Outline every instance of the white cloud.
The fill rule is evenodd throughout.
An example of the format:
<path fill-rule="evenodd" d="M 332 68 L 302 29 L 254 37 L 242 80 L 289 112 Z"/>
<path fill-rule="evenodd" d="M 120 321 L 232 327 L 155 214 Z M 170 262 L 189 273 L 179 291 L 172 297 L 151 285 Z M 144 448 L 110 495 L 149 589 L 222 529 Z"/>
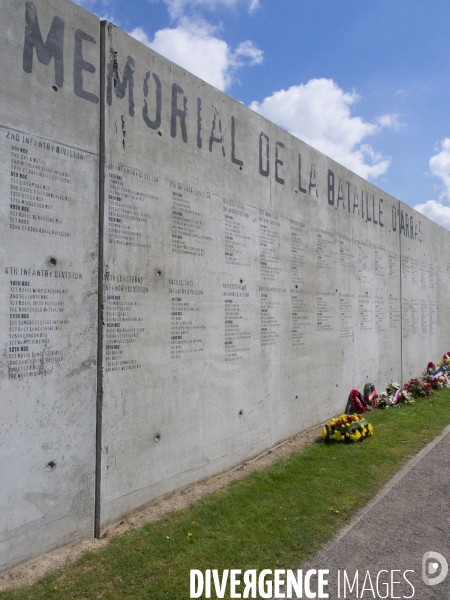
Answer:
<path fill-rule="evenodd" d="M 165 4 L 167 5 L 170 16 L 174 19 L 178 19 L 186 13 L 188 9 L 197 9 L 199 8 L 214 11 L 223 7 L 228 8 L 234 8 L 241 4 L 247 5 L 249 12 L 252 12 L 259 7 L 259 0 L 164 0 Z"/>
<path fill-rule="evenodd" d="M 438 177 L 442 180 L 443 187 L 440 198 L 446 198 L 450 201 L 450 138 L 445 138 L 440 144 L 440 152 L 430 158 L 429 165 L 432 174 Z"/>
<path fill-rule="evenodd" d="M 419 204 L 414 207 L 417 211 L 426 216 L 438 224 L 450 230 L 450 206 L 446 206 L 440 201 L 433 200 L 429 200 L 423 204 Z"/>
<path fill-rule="evenodd" d="M 233 81 L 237 70 L 243 66 L 260 64 L 263 59 L 263 53 L 250 41 L 243 42 L 233 51 L 226 42 L 215 36 L 215 28 L 203 20 L 195 22 L 185 17 L 183 17 L 176 28 L 166 28 L 156 32 L 153 41 L 149 39 L 144 30 L 139 27 L 130 32 L 132 36 L 182 67 L 214 86 L 223 91 L 227 89 Z"/>
<path fill-rule="evenodd" d="M 393 130 L 399 131 L 405 128 L 405 124 L 400 122 L 398 114 L 394 113 L 388 113 L 375 118 L 376 123 L 377 123 L 383 128 L 385 127 L 395 129 Z"/>
<path fill-rule="evenodd" d="M 76 3 L 85 8 L 97 16 L 101 20 L 105 20 L 119 26 L 118 21 L 114 15 L 114 3 L 110 0 L 76 0 Z"/>
<path fill-rule="evenodd" d="M 97 16 L 101 20 L 105 20 L 114 24 L 120 26 L 118 19 L 114 16 L 114 8 L 113 3 L 108 0 L 102 0 L 99 2 L 96 0 L 75 0 L 77 4 L 88 10 Z"/>
<path fill-rule="evenodd" d="M 249 59 L 248 64 L 252 66 L 263 63 L 263 51 L 256 47 L 253 42 L 248 40 L 239 44 L 239 45 L 234 53 L 236 63 L 245 58 Z"/>
<path fill-rule="evenodd" d="M 437 177 L 442 181 L 438 188 L 439 192 L 438 200 L 429 200 L 423 204 L 419 204 L 414 207 L 417 211 L 423 214 L 444 227 L 450 230 L 450 206 L 447 204 L 450 200 L 450 138 L 445 138 L 438 146 L 439 152 L 430 158 L 429 163 L 431 174 Z"/>
<path fill-rule="evenodd" d="M 151 43 L 151 41 L 148 37 L 146 33 L 141 27 L 137 27 L 128 34 L 140 42 L 150 47 Z"/>
<path fill-rule="evenodd" d="M 120 20 L 116 18 L 116 16 L 112 14 L 108 13 L 98 13 L 97 16 L 98 16 L 100 20 L 104 20 L 109 22 L 117 26 L 118 27 L 120 27 Z"/>
<path fill-rule="evenodd" d="M 390 164 L 390 158 L 375 152 L 371 146 L 362 142 L 366 137 L 376 133 L 385 127 L 397 127 L 399 123 L 396 115 L 381 115 L 374 123 L 366 122 L 362 118 L 351 115 L 351 109 L 359 99 L 357 92 L 345 93 L 332 79 L 311 79 L 306 83 L 275 92 L 260 103 L 255 101 L 250 104 L 251 108 L 282 127 L 304 141 L 365 178 L 375 178 L 386 172 Z"/>

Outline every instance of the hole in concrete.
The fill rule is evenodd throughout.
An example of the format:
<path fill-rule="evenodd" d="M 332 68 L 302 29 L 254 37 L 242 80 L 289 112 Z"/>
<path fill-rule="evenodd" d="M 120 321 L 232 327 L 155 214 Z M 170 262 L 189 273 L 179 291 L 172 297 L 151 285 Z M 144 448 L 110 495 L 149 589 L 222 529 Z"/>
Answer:
<path fill-rule="evenodd" d="M 161 138 L 162 134 L 159 130 L 158 132 L 158 136 L 160 136 Z"/>
<path fill-rule="evenodd" d="M 298 285 L 296 283 L 295 288 L 298 289 Z"/>
<path fill-rule="evenodd" d="M 157 273 L 158 276 L 161 276 L 162 275 L 162 271 L 160 270 L 158 270 Z"/>
<path fill-rule="evenodd" d="M 239 416 L 242 416 L 243 415 L 243 411 L 242 408 L 239 412 Z"/>
<path fill-rule="evenodd" d="M 46 466 L 44 470 L 48 472 L 54 470 L 56 467 L 56 463 L 54 461 L 50 461 Z"/>
<path fill-rule="evenodd" d="M 296 189 L 295 191 L 296 195 L 298 192 Z"/>
<path fill-rule="evenodd" d="M 295 399 L 298 399 L 298 396 L 296 394 Z"/>
<path fill-rule="evenodd" d="M 336 387 L 338 387 L 338 384 L 336 384 Z"/>
<path fill-rule="evenodd" d="M 244 280 L 242 279 L 240 279 L 240 283 L 242 284 Z"/>
<path fill-rule="evenodd" d="M 155 438 L 155 442 L 158 443 L 160 441 L 161 437 L 159 433 L 157 434 L 156 434 Z"/>
<path fill-rule="evenodd" d="M 52 90 L 56 92 L 58 91 L 58 90 L 57 86 L 52 86 Z"/>
<path fill-rule="evenodd" d="M 242 172 L 242 166 L 239 167 Z"/>
<path fill-rule="evenodd" d="M 54 265 L 56 265 L 57 261 L 56 262 L 56 258 L 52 257 L 49 260 L 49 264 Z"/>

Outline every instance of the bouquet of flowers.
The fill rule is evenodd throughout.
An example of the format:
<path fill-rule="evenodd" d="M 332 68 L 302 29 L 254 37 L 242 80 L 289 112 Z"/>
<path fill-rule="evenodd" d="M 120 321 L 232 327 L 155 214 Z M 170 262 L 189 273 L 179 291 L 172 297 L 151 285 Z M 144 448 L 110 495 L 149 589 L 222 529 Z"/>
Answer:
<path fill-rule="evenodd" d="M 437 372 L 435 375 L 431 380 L 431 384 L 433 389 L 441 389 L 445 387 L 447 388 L 450 387 L 450 382 L 449 375 L 446 373 Z"/>
<path fill-rule="evenodd" d="M 373 426 L 369 423 L 362 416 L 355 414 L 350 415 L 342 414 L 341 416 L 331 419 L 324 427 L 322 431 L 322 436 L 326 443 L 333 440 L 338 441 L 342 441 L 346 443 L 361 441 L 365 438 L 373 435 Z"/>
<path fill-rule="evenodd" d="M 427 378 L 433 378 L 437 372 L 440 372 L 440 370 L 436 368 L 436 366 L 433 362 L 429 362 L 427 366 L 427 367 L 423 373 L 423 376 Z"/>
<path fill-rule="evenodd" d="M 443 359 L 437 363 L 437 365 L 438 369 L 442 372 L 449 372 L 450 370 L 450 352 L 444 354 Z"/>
<path fill-rule="evenodd" d="M 366 383 L 364 387 L 364 399 L 367 406 L 367 404 L 375 408 L 378 407 L 379 399 L 374 383 Z"/>
<path fill-rule="evenodd" d="M 431 381 L 427 381 L 426 377 L 425 376 L 414 378 L 404 385 L 405 389 L 409 392 L 412 397 L 428 397 L 432 395 L 433 389 Z"/>
<path fill-rule="evenodd" d="M 388 384 L 386 384 L 386 391 L 381 393 L 380 396 L 378 406 L 380 408 L 387 408 L 390 406 L 396 406 L 403 402 L 404 403 L 415 403 L 409 389 L 401 389 L 398 383 L 392 381 Z"/>
<path fill-rule="evenodd" d="M 448 365 L 450 361 L 447 354 L 443 356 L 443 360 L 439 362 L 437 367 L 431 362 L 429 362 L 426 369 L 423 373 L 423 377 L 427 383 L 431 383 L 432 389 L 441 389 L 445 387 L 450 388 L 450 374 L 448 370 Z"/>

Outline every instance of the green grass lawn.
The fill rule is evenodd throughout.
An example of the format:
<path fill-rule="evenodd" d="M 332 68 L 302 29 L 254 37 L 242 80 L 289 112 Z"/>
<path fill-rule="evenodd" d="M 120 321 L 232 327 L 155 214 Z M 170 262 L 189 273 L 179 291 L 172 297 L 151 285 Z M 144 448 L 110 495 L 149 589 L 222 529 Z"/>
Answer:
<path fill-rule="evenodd" d="M 113 540 L 109 546 L 96 552 L 89 552 L 74 563 L 30 586 L 0 593 L 0 600 L 13 599 L 80 598 L 182 600 L 189 598 L 189 570 L 194 569 L 283 569 L 297 568 L 302 561 L 315 552 L 361 507 L 365 505 L 402 464 L 440 433 L 450 421 L 450 389 L 436 391 L 431 398 L 417 400 L 414 405 L 406 405 L 368 413 L 368 419 L 374 426 L 374 435 L 363 442 L 349 445 L 338 443 L 325 444 L 321 439 L 265 470 L 256 472 L 205 498 L 185 510 L 173 514 Z"/>

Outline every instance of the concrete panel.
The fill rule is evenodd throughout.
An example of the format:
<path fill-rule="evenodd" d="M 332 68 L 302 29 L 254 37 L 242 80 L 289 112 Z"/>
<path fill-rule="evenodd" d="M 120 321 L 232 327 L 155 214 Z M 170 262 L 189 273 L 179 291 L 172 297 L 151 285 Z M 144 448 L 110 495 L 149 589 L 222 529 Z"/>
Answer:
<path fill-rule="evenodd" d="M 94 499 L 97 330 L 98 198 L 99 94 L 99 22 L 94 16 L 65 0 L 25 2 L 21 0 L 1 0 L 2 75 L 0 82 L 0 195 L 3 201 L 0 207 L 1 246 L 0 251 L 0 320 L 1 342 L 0 375 L 0 446 L 2 482 L 0 489 L 0 570 L 69 543 L 92 536 Z"/>
<path fill-rule="evenodd" d="M 449 320 L 450 270 L 450 259 L 448 255 L 449 232 L 402 203 L 400 203 L 397 213 L 397 227 L 400 234 L 401 246 L 402 319 L 403 379 L 406 381 L 422 372 L 429 361 L 437 361 L 449 350 L 450 328 Z"/>
<path fill-rule="evenodd" d="M 342 410 L 350 388 L 401 377 L 400 270 L 400 243 L 398 231 L 392 228 L 392 209 L 397 210 L 398 201 L 233 100 L 108 24 L 105 31 L 106 47 L 105 121 L 104 334 L 105 364 L 103 386 L 101 512 L 101 529 L 157 496 L 230 467 L 257 454 L 289 436 Z"/>

